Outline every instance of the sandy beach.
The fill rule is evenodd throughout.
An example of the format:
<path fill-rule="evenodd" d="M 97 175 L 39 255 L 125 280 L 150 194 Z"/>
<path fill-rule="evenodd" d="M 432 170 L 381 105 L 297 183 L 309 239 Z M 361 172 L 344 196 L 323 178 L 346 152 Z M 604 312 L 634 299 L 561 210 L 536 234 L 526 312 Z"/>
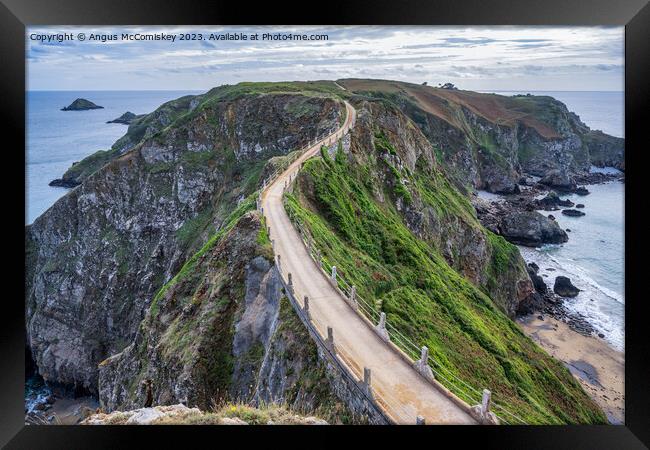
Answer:
<path fill-rule="evenodd" d="M 571 372 L 580 382 L 585 389 L 603 410 L 612 424 L 624 424 L 624 354 L 612 348 L 604 341 L 595 337 L 582 335 L 574 331 L 565 323 L 549 316 L 543 316 L 543 320 L 538 319 L 539 313 L 535 313 L 517 320 L 523 331 L 551 355 L 564 363 Z"/>

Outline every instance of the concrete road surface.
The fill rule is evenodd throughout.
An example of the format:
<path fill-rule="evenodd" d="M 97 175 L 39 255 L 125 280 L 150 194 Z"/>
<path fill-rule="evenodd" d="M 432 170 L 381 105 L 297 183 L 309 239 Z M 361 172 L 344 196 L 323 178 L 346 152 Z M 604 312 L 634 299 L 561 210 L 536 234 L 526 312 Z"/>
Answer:
<path fill-rule="evenodd" d="M 414 368 L 395 353 L 346 302 L 330 283 L 325 275 L 310 257 L 297 230 L 293 227 L 282 203 L 282 198 L 285 182 L 295 175 L 303 161 L 318 153 L 321 141 L 309 149 L 269 186 L 262 194 L 262 204 L 271 236 L 274 241 L 275 254 L 281 256 L 281 267 L 285 278 L 291 272 L 297 300 L 302 304 L 305 294 L 310 298 L 310 315 L 321 335 L 327 336 L 327 325 L 333 328 L 334 342 L 338 353 L 352 370 L 357 379 L 363 378 L 363 367 L 369 367 L 372 372 L 372 386 L 375 397 L 388 416 L 399 424 L 415 424 L 417 415 L 424 417 L 427 424 L 477 424 L 470 415 L 423 378 Z M 347 117 L 346 122 L 332 137 L 339 137 L 352 125 L 356 112 L 346 101 Z"/>

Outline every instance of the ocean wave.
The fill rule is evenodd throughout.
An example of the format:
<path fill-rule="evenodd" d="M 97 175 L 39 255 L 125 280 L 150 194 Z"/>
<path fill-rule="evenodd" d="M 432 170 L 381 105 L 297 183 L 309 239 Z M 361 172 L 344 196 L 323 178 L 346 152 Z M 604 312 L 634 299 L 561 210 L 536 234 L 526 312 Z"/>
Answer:
<path fill-rule="evenodd" d="M 578 296 L 564 303 L 567 309 L 584 317 L 595 329 L 598 333 L 602 333 L 606 341 L 614 348 L 622 351 L 624 347 L 624 297 L 620 294 L 603 286 L 594 280 L 584 269 L 568 259 L 558 258 L 546 252 L 553 246 L 546 246 L 536 249 L 520 247 L 521 254 L 527 262 L 535 262 L 540 268 L 540 275 L 548 275 L 547 283 L 551 289 L 555 278 L 559 275 L 568 276 L 576 286 L 582 290 Z M 551 271 L 545 270 L 548 268 L 554 269 Z"/>
<path fill-rule="evenodd" d="M 588 274 L 584 269 L 579 266 L 574 264 L 571 260 L 564 263 L 557 258 L 551 255 L 546 255 L 550 260 L 554 262 L 557 266 L 559 268 L 570 275 L 575 284 L 585 284 L 597 290 L 604 295 L 614 300 L 623 305 L 625 305 L 624 296 L 600 284 L 588 275 Z"/>

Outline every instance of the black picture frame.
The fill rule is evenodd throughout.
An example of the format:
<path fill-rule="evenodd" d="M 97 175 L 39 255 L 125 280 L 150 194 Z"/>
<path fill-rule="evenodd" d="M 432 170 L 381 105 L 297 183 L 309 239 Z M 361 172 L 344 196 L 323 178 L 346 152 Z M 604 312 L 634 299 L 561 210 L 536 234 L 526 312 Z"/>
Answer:
<path fill-rule="evenodd" d="M 366 434 L 364 446 L 383 443 L 390 437 L 407 438 L 407 445 L 416 445 L 416 438 L 436 447 L 451 439 L 457 442 L 473 441 L 482 448 L 608 448 L 646 448 L 650 443 L 649 339 L 646 329 L 646 298 L 642 292 L 644 256 L 640 242 L 647 225 L 641 218 L 643 193 L 642 155 L 648 145 L 643 120 L 650 103 L 650 7 L 646 0 L 590 1 L 546 0 L 542 2 L 507 0 L 369 1 L 313 3 L 285 6 L 272 2 L 251 5 L 243 2 L 201 1 L 166 2 L 149 0 L 58 0 L 2 0 L 0 7 L 0 77 L 2 88 L 1 124 L 3 128 L 4 176 L 17 179 L 4 184 L 17 188 L 4 190 L 3 204 L 8 206 L 4 221 L 9 227 L 4 240 L 15 245 L 5 256 L 0 354 L 0 442 L 10 448 L 117 448 L 148 444 L 147 448 L 187 445 L 190 439 L 204 439 L 216 443 L 223 439 L 214 435 L 228 434 L 240 442 L 258 438 L 284 445 L 336 445 L 353 432 Z M 202 25 L 207 24 L 352 24 L 403 25 L 600 25 L 625 26 L 625 111 L 626 165 L 625 198 L 626 220 L 625 273 L 626 313 L 625 426 L 499 427 L 323 427 L 318 430 L 321 439 L 313 439 L 314 428 L 274 427 L 116 427 L 24 426 L 24 347 L 25 337 L 23 296 L 19 281 L 25 267 L 18 262 L 22 253 L 20 236 L 24 235 L 24 189 L 17 189 L 25 163 L 25 26 L 54 24 L 59 25 Z"/>

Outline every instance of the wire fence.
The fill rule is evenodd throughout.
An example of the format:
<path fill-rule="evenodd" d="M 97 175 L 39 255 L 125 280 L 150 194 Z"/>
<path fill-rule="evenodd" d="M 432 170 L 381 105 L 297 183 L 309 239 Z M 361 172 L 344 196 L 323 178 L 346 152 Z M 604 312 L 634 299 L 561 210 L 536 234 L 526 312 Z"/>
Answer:
<path fill-rule="evenodd" d="M 335 272 L 336 264 L 330 264 L 324 259 L 311 234 L 299 218 L 293 214 L 288 213 L 290 220 L 299 233 L 306 249 L 311 258 L 330 280 L 341 295 L 358 313 L 374 324 L 378 322 L 381 314 L 376 304 L 365 299 L 356 292 L 356 288 L 345 280 L 340 274 Z M 469 404 L 482 404 L 483 391 L 472 386 L 458 377 L 448 368 L 442 365 L 429 355 L 426 363 L 438 382 L 458 397 Z M 390 341 L 409 357 L 413 364 L 420 359 L 422 346 L 417 344 L 407 337 L 390 322 L 385 322 Z M 375 390 L 373 394 L 380 402 L 389 407 L 394 414 L 398 415 L 401 420 L 407 422 L 412 421 L 413 413 L 406 410 L 401 402 L 386 392 L 379 393 Z M 530 424 L 495 401 L 491 401 L 491 406 L 500 412 L 493 412 L 502 424 Z M 354 124 L 354 118 L 351 125 L 332 135 L 318 137 L 301 151 L 301 156 L 306 151 L 316 145 L 329 145 L 341 139 Z M 289 169 L 283 168 L 275 171 L 264 180 L 262 184 L 264 190 L 282 173 Z M 307 320 L 311 320 L 320 336 L 324 336 L 328 327 L 319 322 L 310 315 Z M 294 173 L 285 184 L 283 188 L 283 193 L 290 187 L 292 181 L 296 178 Z M 349 349 L 342 347 L 343 353 L 348 355 L 353 354 Z M 262 211 L 261 196 L 258 200 L 258 209 Z M 282 277 L 281 265 L 278 260 L 278 269 Z M 299 309 L 301 305 L 294 299 Z"/>
<path fill-rule="evenodd" d="M 340 272 L 336 272 L 335 279 L 332 275 L 332 268 L 337 265 L 328 263 L 321 255 L 321 251 L 317 247 L 313 238 L 300 219 L 293 214 L 289 214 L 291 221 L 301 236 L 303 242 L 310 256 L 323 272 L 336 286 L 344 298 L 361 314 L 374 324 L 378 323 L 380 315 L 376 304 L 365 299 L 357 293 L 355 288 L 341 276 Z M 439 363 L 429 355 L 427 362 L 437 380 L 448 389 L 462 399 L 473 404 L 482 404 L 483 391 L 472 386 L 457 376 L 448 368 Z M 415 362 L 420 358 L 422 347 L 406 336 L 390 322 L 386 321 L 385 325 L 392 342 Z M 492 400 L 490 405 L 501 412 L 495 413 L 502 424 L 529 424 L 530 422 L 523 419 L 496 402 Z"/>

